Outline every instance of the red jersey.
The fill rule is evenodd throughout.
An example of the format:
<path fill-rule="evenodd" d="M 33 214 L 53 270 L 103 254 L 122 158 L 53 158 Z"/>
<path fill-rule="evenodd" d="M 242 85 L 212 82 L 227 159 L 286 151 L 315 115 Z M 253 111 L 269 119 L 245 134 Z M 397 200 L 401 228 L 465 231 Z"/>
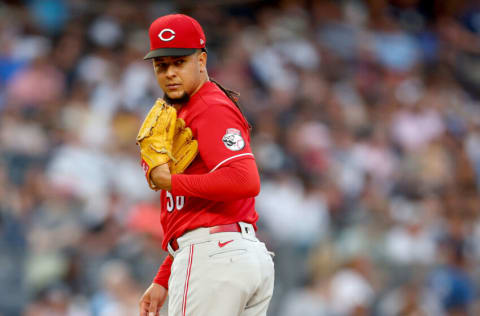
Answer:
<path fill-rule="evenodd" d="M 185 171 L 185 175 L 204 174 L 215 171 L 219 168 L 239 159 L 254 159 L 250 146 L 250 138 L 248 124 L 239 110 L 234 104 L 215 83 L 207 81 L 202 86 L 178 112 L 178 116 L 184 120 L 187 126 L 191 128 L 194 137 L 199 143 L 199 152 L 196 158 Z M 175 178 L 182 175 L 172 175 L 172 192 L 161 190 L 161 222 L 164 232 L 163 249 L 167 251 L 167 244 L 173 239 L 179 237 L 188 231 L 201 227 L 207 227 L 243 221 L 255 225 L 258 217 L 254 207 L 255 201 L 254 197 L 230 201 L 226 201 L 219 197 L 213 201 L 191 196 L 175 196 Z"/>

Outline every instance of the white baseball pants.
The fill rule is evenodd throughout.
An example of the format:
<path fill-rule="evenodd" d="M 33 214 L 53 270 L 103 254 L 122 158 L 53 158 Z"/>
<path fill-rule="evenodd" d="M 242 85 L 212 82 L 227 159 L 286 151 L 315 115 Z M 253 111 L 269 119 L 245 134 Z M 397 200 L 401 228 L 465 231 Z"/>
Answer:
<path fill-rule="evenodd" d="M 256 239 L 252 224 L 239 223 L 248 229 L 245 229 L 241 232 L 225 232 L 210 234 L 209 228 L 200 228 L 187 233 L 178 239 L 179 249 L 171 253 L 174 257 L 169 284 L 168 315 L 173 316 L 236 316 L 265 316 L 273 292 L 274 280 L 274 265 L 270 254 L 263 243 Z"/>

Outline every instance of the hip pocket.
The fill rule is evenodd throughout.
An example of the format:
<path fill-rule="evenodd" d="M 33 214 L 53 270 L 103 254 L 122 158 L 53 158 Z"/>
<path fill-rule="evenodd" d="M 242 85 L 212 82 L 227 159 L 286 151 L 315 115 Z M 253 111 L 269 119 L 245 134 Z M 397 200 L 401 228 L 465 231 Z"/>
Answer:
<path fill-rule="evenodd" d="M 236 248 L 238 249 L 234 249 L 222 250 L 216 251 L 209 254 L 209 258 L 213 260 L 227 260 L 232 262 L 238 259 L 244 255 L 248 253 L 247 249 L 240 249 Z"/>

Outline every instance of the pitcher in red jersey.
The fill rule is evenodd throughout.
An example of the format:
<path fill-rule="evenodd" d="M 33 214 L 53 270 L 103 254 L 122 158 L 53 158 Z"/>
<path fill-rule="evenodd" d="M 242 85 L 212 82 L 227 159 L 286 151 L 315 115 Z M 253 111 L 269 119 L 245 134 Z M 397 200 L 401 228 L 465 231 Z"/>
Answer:
<path fill-rule="evenodd" d="M 167 163 L 151 170 L 151 180 L 161 191 L 161 224 L 165 233 L 162 248 L 170 253 L 161 265 L 156 276 L 140 301 L 140 316 L 156 316 L 168 295 L 168 315 L 218 316 L 245 315 L 265 315 L 273 292 L 274 268 L 272 259 L 264 244 L 255 237 L 257 216 L 255 209 L 255 197 L 260 191 L 260 181 L 254 156 L 250 146 L 249 126 L 238 105 L 235 93 L 210 80 L 207 71 L 206 39 L 202 28 L 194 18 L 180 14 L 162 16 L 152 23 L 149 30 L 150 50 L 144 59 L 152 59 L 156 78 L 164 93 L 164 99 L 177 109 L 177 115 L 184 120 L 198 142 L 198 155 L 184 173 L 171 175 Z"/>

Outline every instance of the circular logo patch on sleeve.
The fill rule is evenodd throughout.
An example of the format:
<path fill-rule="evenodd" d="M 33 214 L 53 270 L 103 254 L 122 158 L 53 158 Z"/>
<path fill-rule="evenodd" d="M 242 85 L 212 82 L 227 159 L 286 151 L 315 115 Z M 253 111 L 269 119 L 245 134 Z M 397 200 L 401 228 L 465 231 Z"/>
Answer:
<path fill-rule="evenodd" d="M 222 141 L 229 150 L 234 151 L 238 151 L 244 148 L 245 144 L 245 142 L 241 135 L 241 133 L 238 129 L 230 128 L 226 130 L 226 134 L 223 136 Z"/>

